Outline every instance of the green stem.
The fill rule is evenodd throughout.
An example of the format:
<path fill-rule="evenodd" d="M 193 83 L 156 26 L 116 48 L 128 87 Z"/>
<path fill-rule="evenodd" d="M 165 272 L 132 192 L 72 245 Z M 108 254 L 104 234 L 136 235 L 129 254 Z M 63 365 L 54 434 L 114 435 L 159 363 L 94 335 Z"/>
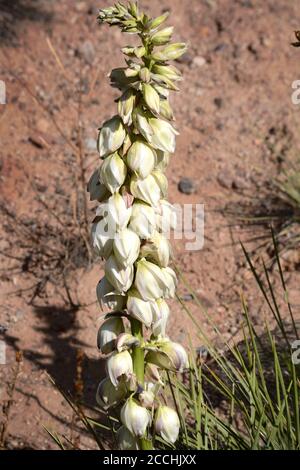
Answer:
<path fill-rule="evenodd" d="M 139 346 L 135 346 L 132 351 L 133 367 L 134 372 L 137 378 L 138 384 L 144 387 L 144 375 L 145 365 L 144 356 L 144 352 L 143 348 Z M 132 335 L 136 336 L 139 340 L 143 340 L 143 328 L 142 323 L 135 319 L 131 319 L 131 327 Z M 142 450 L 149 450 L 153 449 L 152 441 L 145 438 L 138 439 L 139 448 Z"/>
<path fill-rule="evenodd" d="M 138 383 L 144 388 L 144 353 L 143 349 L 139 346 L 135 346 L 132 353 L 133 365 L 134 372 L 136 375 Z M 131 319 L 131 325 L 132 335 L 136 337 L 141 341 L 143 337 L 143 330 L 142 323 L 135 319 Z"/>

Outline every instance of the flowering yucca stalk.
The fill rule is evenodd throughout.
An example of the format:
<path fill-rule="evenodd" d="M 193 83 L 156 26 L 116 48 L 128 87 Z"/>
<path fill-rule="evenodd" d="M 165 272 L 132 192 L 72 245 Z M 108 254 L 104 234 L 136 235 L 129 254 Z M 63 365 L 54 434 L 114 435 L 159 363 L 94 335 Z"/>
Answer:
<path fill-rule="evenodd" d="M 163 386 L 164 370 L 182 371 L 188 367 L 188 357 L 182 345 L 170 341 L 165 333 L 170 309 L 164 299 L 174 297 L 177 280 L 174 271 L 169 267 L 170 249 L 166 234 L 174 225 L 174 211 L 166 199 L 168 184 L 164 171 L 175 148 L 175 137 L 178 133 L 170 122 L 174 119 L 168 99 L 169 91 L 178 89 L 175 83 L 181 79 L 181 74 L 175 66 L 169 65 L 168 61 L 179 57 L 187 50 L 184 43 L 169 44 L 173 31 L 172 27 L 161 27 L 168 14 L 152 19 L 139 11 L 136 3 L 119 4 L 99 11 L 99 21 L 118 26 L 125 32 L 135 34 L 141 39 L 141 45 L 124 47 L 122 51 L 125 56 L 126 67 L 114 69 L 110 74 L 111 84 L 122 92 L 118 102 L 118 113 L 102 125 L 98 139 L 98 148 L 102 164 L 93 174 L 88 185 L 91 199 L 99 202 L 92 230 L 92 240 L 95 252 L 106 260 L 105 275 L 97 285 L 97 295 L 100 305 L 111 310 L 98 332 L 98 348 L 107 355 L 107 377 L 98 386 L 97 399 L 100 406 L 106 409 L 113 406 L 122 406 L 120 416 L 123 426 L 116 432 L 120 449 L 149 449 L 153 447 L 152 437 L 156 434 L 169 443 L 176 443 L 179 431 L 179 418 L 174 410 L 160 403 L 161 391 Z"/>

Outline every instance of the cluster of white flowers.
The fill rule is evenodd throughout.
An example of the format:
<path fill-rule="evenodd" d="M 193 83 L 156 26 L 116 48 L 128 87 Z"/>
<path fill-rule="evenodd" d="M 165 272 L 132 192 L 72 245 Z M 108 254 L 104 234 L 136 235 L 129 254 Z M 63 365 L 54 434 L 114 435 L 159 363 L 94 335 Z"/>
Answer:
<path fill-rule="evenodd" d="M 99 21 L 120 26 L 123 31 L 136 34 L 141 38 L 142 46 L 122 48 L 128 66 L 112 70 L 110 77 L 112 85 L 122 92 L 118 102 L 118 114 L 103 124 L 99 132 L 98 149 L 103 164 L 93 174 L 88 185 L 91 199 L 99 202 L 92 228 L 92 241 L 96 254 L 105 259 L 105 275 L 97 285 L 97 295 L 100 305 L 110 310 L 98 333 L 98 346 L 102 353 L 107 354 L 107 376 L 99 385 L 97 393 L 97 403 L 105 409 L 122 404 L 120 415 L 123 426 L 116 432 L 120 449 L 146 448 L 150 441 L 151 429 L 168 442 L 175 443 L 179 432 L 179 418 L 174 410 L 159 403 L 159 392 L 163 384 L 163 370 L 182 371 L 188 367 L 188 358 L 183 346 L 171 341 L 165 334 L 170 310 L 165 299 L 174 297 L 177 281 L 175 272 L 169 267 L 170 247 L 165 233 L 174 227 L 175 219 L 174 210 L 166 199 L 168 184 L 164 171 L 169 161 L 170 153 L 174 152 L 176 131 L 171 123 L 173 115 L 168 99 L 169 90 L 179 90 L 174 83 L 182 78 L 180 72 L 166 62 L 183 54 L 186 48 L 182 43 L 168 45 L 173 31 L 172 27 L 159 29 L 168 14 L 152 19 L 138 11 L 136 3 L 131 3 L 126 7 L 119 3 L 113 7 L 100 10 Z M 165 46 L 157 51 L 154 46 Z"/>

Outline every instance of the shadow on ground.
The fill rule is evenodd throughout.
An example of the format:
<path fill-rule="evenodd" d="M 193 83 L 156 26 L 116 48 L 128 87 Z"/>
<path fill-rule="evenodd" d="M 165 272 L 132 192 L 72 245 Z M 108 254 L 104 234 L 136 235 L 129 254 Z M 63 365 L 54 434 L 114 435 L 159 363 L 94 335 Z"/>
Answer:
<path fill-rule="evenodd" d="M 19 43 L 19 37 L 21 32 L 20 28 L 20 24 L 22 21 L 26 21 L 47 23 L 52 20 L 53 15 L 45 10 L 47 2 L 39 0 L 0 0 L 0 46 L 8 45 L 16 47 Z"/>

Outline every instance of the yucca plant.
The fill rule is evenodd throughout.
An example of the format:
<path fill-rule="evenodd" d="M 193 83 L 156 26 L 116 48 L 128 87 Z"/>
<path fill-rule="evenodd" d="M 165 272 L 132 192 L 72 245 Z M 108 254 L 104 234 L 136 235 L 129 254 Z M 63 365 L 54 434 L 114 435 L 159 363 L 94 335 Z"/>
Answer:
<path fill-rule="evenodd" d="M 180 72 L 168 62 L 179 57 L 187 50 L 184 43 L 170 43 L 173 27 L 161 27 L 169 14 L 152 19 L 138 10 L 137 4 L 131 2 L 126 6 L 119 2 L 110 8 L 100 10 L 99 22 L 120 27 L 123 32 L 137 35 L 141 44 L 122 48 L 127 66 L 112 70 L 110 76 L 112 86 L 120 90 L 122 95 L 118 98 L 117 114 L 103 124 L 99 131 L 98 148 L 102 164 L 93 174 L 88 185 L 91 199 L 99 202 L 92 230 L 92 243 L 97 254 L 106 260 L 105 275 L 98 284 L 97 294 L 100 305 L 111 309 L 98 333 L 98 348 L 107 356 L 107 376 L 99 385 L 97 393 L 98 404 L 105 409 L 122 405 L 120 416 L 123 425 L 117 431 L 117 441 L 120 449 L 147 449 L 153 446 L 153 436 L 158 435 L 167 442 L 176 443 L 180 425 L 177 412 L 162 402 L 161 395 L 164 384 L 162 370 L 182 371 L 188 367 L 188 357 L 182 345 L 172 342 L 166 335 L 166 331 L 169 309 L 165 299 L 174 297 L 177 281 L 175 272 L 169 267 L 170 249 L 166 235 L 174 223 L 174 210 L 166 199 L 168 184 L 164 171 L 175 148 L 175 137 L 178 133 L 172 125 L 173 113 L 168 98 L 170 90 L 178 90 L 176 84 L 181 78 Z"/>

